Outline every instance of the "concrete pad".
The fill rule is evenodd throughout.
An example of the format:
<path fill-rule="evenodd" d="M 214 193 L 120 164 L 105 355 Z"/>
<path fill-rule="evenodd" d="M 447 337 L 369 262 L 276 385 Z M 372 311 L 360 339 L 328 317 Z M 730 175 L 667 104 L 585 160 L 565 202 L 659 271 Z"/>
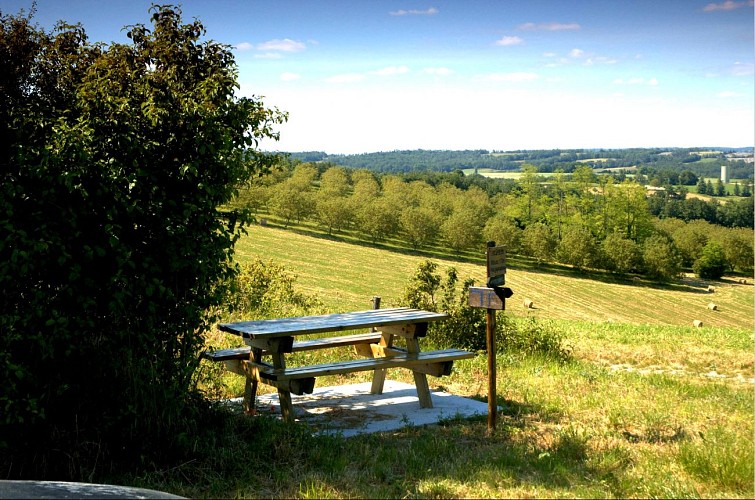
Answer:
<path fill-rule="evenodd" d="M 434 408 L 424 409 L 420 408 L 415 385 L 386 380 L 383 395 L 370 395 L 371 382 L 364 383 L 318 388 L 311 395 L 291 396 L 297 421 L 305 423 L 321 434 L 339 434 L 347 438 L 358 434 L 397 430 L 409 426 L 419 426 L 437 423 L 445 419 L 487 416 L 487 403 L 449 394 L 441 391 L 430 391 Z M 257 395 L 257 414 L 281 415 L 277 393 Z M 233 403 L 241 403 L 241 398 L 236 398 Z"/>

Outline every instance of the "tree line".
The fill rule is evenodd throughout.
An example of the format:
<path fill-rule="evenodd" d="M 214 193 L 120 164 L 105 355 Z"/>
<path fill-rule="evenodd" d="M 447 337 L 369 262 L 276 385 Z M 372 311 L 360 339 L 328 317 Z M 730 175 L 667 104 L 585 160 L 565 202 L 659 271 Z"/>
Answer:
<path fill-rule="evenodd" d="M 238 202 L 255 212 L 263 211 L 280 219 L 285 227 L 310 220 L 316 222 L 329 234 L 347 232 L 374 243 L 396 238 L 416 250 L 442 245 L 457 253 L 477 250 L 486 241 L 492 240 L 507 246 L 509 252 L 532 258 L 537 262 L 559 262 L 580 269 L 603 269 L 619 273 L 640 273 L 656 279 L 672 279 L 683 269 L 692 267 L 710 245 L 725 259 L 722 272 L 736 270 L 749 273 L 753 263 L 752 204 L 715 204 L 698 200 L 693 203 L 705 203 L 715 211 L 750 206 L 743 217 L 743 227 L 724 227 L 702 219 L 663 216 L 652 212 L 660 200 L 670 207 L 667 194 L 648 196 L 646 188 L 630 179 L 617 183 L 612 176 L 596 176 L 591 167 L 581 166 L 571 174 L 559 173 L 544 179 L 534 165 L 523 165 L 520 180 L 501 182 L 498 190 L 487 191 L 478 185 L 451 182 L 476 177 L 444 174 L 443 181 L 432 183 L 432 174 L 423 179 L 390 174 L 380 175 L 365 169 L 350 169 L 340 166 L 294 162 L 258 179 L 240 192 Z"/>
<path fill-rule="evenodd" d="M 506 171 L 518 171 L 524 163 L 537 166 L 539 172 L 555 172 L 559 170 L 570 173 L 582 164 L 596 168 L 636 169 L 644 175 L 653 177 L 655 172 L 666 171 L 665 177 L 677 175 L 684 171 L 691 172 L 697 176 L 718 177 L 721 166 L 727 166 L 732 178 L 748 179 L 753 177 L 752 166 L 740 158 L 732 158 L 732 154 L 742 150 L 724 148 L 714 153 L 698 148 L 628 148 L 624 149 L 522 150 L 511 151 L 467 150 L 403 150 L 345 155 L 333 155 L 318 151 L 288 153 L 292 159 L 304 162 L 328 162 L 352 168 L 362 168 L 383 173 L 417 172 L 426 170 L 449 172 L 459 169 L 490 169 Z"/>

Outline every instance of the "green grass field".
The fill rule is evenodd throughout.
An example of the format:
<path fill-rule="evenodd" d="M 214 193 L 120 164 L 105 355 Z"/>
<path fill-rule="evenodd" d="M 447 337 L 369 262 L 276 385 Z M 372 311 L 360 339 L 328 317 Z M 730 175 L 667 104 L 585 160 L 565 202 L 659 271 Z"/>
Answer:
<path fill-rule="evenodd" d="M 542 319 L 591 321 L 599 323 L 616 323 L 636 325 L 670 325 L 692 327 L 693 320 L 700 319 L 706 327 L 729 327 L 753 329 L 753 292 L 752 279 L 747 286 L 734 279 L 713 283 L 716 292 L 707 293 L 709 282 L 688 277 L 676 284 L 662 285 L 637 279 L 624 279 L 605 274 L 584 275 L 565 268 L 543 266 L 526 269 L 509 268 L 505 282 L 515 293 L 508 303 L 508 313 L 516 315 L 530 314 Z M 344 243 L 331 239 L 306 236 L 282 229 L 256 226 L 237 245 L 237 259 L 242 262 L 255 256 L 275 259 L 296 273 L 303 289 L 318 296 L 333 312 L 369 308 L 371 296 L 380 295 L 385 306 L 396 304 L 415 269 L 426 257 L 382 250 L 369 246 Z M 454 266 L 462 277 L 472 277 L 480 284 L 485 278 L 484 251 L 481 247 L 479 264 L 432 258 L 443 268 Z M 525 310 L 522 306 L 525 297 L 535 302 L 535 310 Z M 706 308 L 711 301 L 719 306 L 716 312 Z"/>
<path fill-rule="evenodd" d="M 506 282 L 515 292 L 504 315 L 531 316 L 563 332 L 574 358 L 565 362 L 536 356 L 498 355 L 497 379 L 499 412 L 497 431 L 488 437 L 485 417 L 465 421 L 452 418 L 436 426 L 348 438 L 312 436 L 303 426 L 289 426 L 266 418 L 239 419 L 223 437 L 197 447 L 197 459 L 169 470 L 146 473 L 127 482 L 192 497 L 309 498 L 628 498 L 753 498 L 753 287 L 730 280 L 715 283 L 715 293 L 706 292 L 708 283 L 689 278 L 667 286 L 601 275 L 581 275 L 564 268 L 511 267 Z M 300 288 L 319 297 L 332 312 L 370 308 L 370 297 L 380 294 L 386 307 L 396 304 L 406 284 L 423 257 L 303 235 L 271 227 L 255 227 L 237 244 L 239 262 L 259 256 L 276 260 L 298 275 Z M 451 377 L 430 378 L 431 387 L 483 401 L 487 398 L 485 355 L 456 363 Z M 434 259 L 443 268 L 453 265 L 462 277 L 484 278 L 483 264 Z M 411 382 L 410 373 L 398 369 L 389 373 L 391 379 Z M 524 297 L 535 301 L 534 311 L 522 308 Z M 692 328 L 692 319 L 702 319 L 704 328 Z M 239 396 L 243 386 L 239 379 L 232 389 Z M 719 305 L 718 312 L 706 309 L 709 301 Z M 336 382 L 365 380 L 364 374 Z"/>

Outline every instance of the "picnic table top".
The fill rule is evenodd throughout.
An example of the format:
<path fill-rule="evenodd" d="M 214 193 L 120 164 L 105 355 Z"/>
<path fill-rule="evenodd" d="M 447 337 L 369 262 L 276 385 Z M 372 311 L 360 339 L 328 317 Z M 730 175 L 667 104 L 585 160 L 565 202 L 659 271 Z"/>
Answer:
<path fill-rule="evenodd" d="M 252 339 L 278 337 L 373 327 L 429 322 L 447 318 L 446 314 L 404 307 L 399 308 L 375 309 L 362 311 L 314 316 L 303 316 L 274 319 L 246 321 L 222 324 L 218 326 L 220 330 Z"/>

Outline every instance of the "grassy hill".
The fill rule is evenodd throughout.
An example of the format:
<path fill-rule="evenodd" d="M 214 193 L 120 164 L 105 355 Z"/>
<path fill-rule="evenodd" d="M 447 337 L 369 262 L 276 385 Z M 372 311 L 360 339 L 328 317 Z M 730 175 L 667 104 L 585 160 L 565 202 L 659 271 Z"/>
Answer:
<path fill-rule="evenodd" d="M 753 331 L 753 291 L 752 280 L 746 285 L 734 279 L 713 282 L 715 293 L 707 292 L 708 282 L 689 277 L 678 283 L 663 285 L 636 279 L 625 279 L 605 274 L 581 274 L 564 267 L 544 266 L 540 268 L 508 268 L 506 283 L 515 293 L 507 303 L 507 314 L 522 315 L 530 314 L 544 319 L 644 325 L 662 325 L 691 326 L 694 319 L 702 320 L 706 327 L 729 327 Z M 304 290 L 317 296 L 334 312 L 369 308 L 371 296 L 381 295 L 384 306 L 397 305 L 406 284 L 425 257 L 303 235 L 290 231 L 268 227 L 254 227 L 237 244 L 237 259 L 242 262 L 254 256 L 276 260 L 298 275 L 298 281 Z M 476 264 L 433 258 L 442 268 L 454 265 L 462 278 L 471 277 L 478 283 L 484 282 L 485 272 L 482 247 L 480 262 Z M 522 305 L 525 297 L 535 302 L 535 310 L 525 310 Z M 708 310 L 707 305 L 712 302 L 719 306 L 717 311 Z"/>
<path fill-rule="evenodd" d="M 573 349 L 572 360 L 561 361 L 544 357 L 500 353 L 497 357 L 497 400 L 500 408 L 497 430 L 488 435 L 485 418 L 462 420 L 452 418 L 439 425 L 350 438 L 317 437 L 305 428 L 287 426 L 270 419 L 239 419 L 220 446 L 214 437 L 205 448 L 198 448 L 197 462 L 124 481 L 191 497 L 370 498 L 426 497 L 439 498 L 651 498 L 753 498 L 753 287 L 731 280 L 715 283 L 715 292 L 707 293 L 708 283 L 690 278 L 669 286 L 600 274 L 582 275 L 564 267 L 531 267 L 525 259 L 515 258 L 506 279 L 515 294 L 505 314 L 542 318 L 537 324 L 559 329 Z M 266 227 L 254 227 L 237 243 L 237 259 L 241 262 L 257 256 L 273 259 L 297 274 L 300 288 L 318 296 L 332 312 L 370 308 L 370 297 L 380 294 L 386 307 L 396 304 L 408 280 L 425 257 Z M 452 376 L 429 380 L 432 388 L 483 401 L 487 399 L 485 355 L 455 363 Z M 441 268 L 454 265 L 462 277 L 484 278 L 483 262 L 457 261 L 434 258 Z M 368 373 L 345 378 L 317 380 L 318 386 L 368 380 Z M 240 396 L 244 389 L 241 377 L 232 376 L 227 395 Z M 390 379 L 411 382 L 410 372 L 398 369 L 390 373 Z M 524 297 L 535 301 L 534 311 L 522 308 Z M 706 322 L 702 330 L 691 326 L 693 318 Z M 719 311 L 707 310 L 708 302 L 716 302 Z"/>

